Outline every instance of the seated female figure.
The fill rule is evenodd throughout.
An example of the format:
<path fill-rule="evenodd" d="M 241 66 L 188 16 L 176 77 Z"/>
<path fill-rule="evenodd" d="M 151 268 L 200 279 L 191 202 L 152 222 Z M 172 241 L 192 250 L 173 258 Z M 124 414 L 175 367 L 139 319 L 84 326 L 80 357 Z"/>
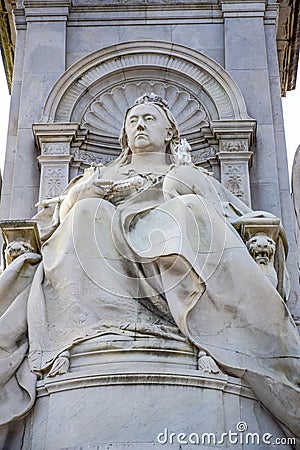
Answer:
<path fill-rule="evenodd" d="M 27 306 L 27 312 L 23 311 L 23 324 L 28 324 L 30 346 L 28 359 L 24 350 L 23 357 L 14 368 L 15 373 L 26 368 L 28 376 L 51 369 L 50 374 L 55 375 L 61 372 L 61 362 L 67 352 L 77 344 L 101 336 L 159 336 L 165 339 L 183 340 L 198 348 L 201 353 L 210 357 L 220 369 L 246 380 L 265 406 L 289 432 L 300 437 L 298 410 L 296 406 L 299 401 L 299 338 L 293 323 L 279 294 L 252 258 L 237 232 L 229 222 L 253 213 L 250 209 L 231 194 L 206 172 L 192 165 L 184 145 L 179 145 L 179 132 L 174 118 L 163 100 L 153 95 L 144 95 L 127 111 L 121 135 L 122 152 L 119 158 L 108 166 L 88 169 L 83 176 L 72 181 L 63 194 L 51 227 L 51 232 L 47 232 L 42 251 L 42 260 L 20 294 Z M 31 253 L 18 258 L 13 262 L 15 274 L 33 265 Z M 20 410 L 20 415 L 30 409 L 34 400 L 34 384 L 31 379 L 31 385 L 22 383 L 21 389 L 28 392 L 29 399 Z M 11 298 L 15 289 L 10 282 Z M 278 395 L 273 395 L 275 387 Z"/>

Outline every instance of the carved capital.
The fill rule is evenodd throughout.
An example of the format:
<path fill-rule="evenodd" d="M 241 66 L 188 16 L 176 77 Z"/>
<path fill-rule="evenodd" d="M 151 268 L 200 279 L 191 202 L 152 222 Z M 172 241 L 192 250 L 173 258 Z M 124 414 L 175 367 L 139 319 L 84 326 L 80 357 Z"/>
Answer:
<path fill-rule="evenodd" d="M 45 123 L 40 123 L 36 124 L 33 124 L 32 128 L 36 143 L 41 153 L 52 154 L 62 154 L 69 153 L 70 143 L 76 138 L 78 131 L 79 127 L 79 123 Z"/>
<path fill-rule="evenodd" d="M 254 142 L 256 130 L 256 121 L 252 119 L 247 120 L 216 120 L 212 121 L 210 127 L 212 131 L 214 136 L 219 142 L 226 141 L 240 141 L 242 146 L 248 145 L 247 151 L 253 142 Z"/>
<path fill-rule="evenodd" d="M 58 124 L 33 124 L 33 131 L 37 145 L 41 154 L 38 158 L 41 170 L 39 201 L 59 195 L 67 185 L 69 181 L 70 164 L 73 159 L 71 152 L 71 143 L 76 139 L 80 125 L 76 123 L 60 123 Z"/>
<path fill-rule="evenodd" d="M 253 217 L 243 221 L 240 232 L 243 239 L 246 242 L 259 233 L 264 233 L 268 236 L 274 241 L 276 242 L 280 233 L 284 233 L 279 218 L 275 217 Z"/>

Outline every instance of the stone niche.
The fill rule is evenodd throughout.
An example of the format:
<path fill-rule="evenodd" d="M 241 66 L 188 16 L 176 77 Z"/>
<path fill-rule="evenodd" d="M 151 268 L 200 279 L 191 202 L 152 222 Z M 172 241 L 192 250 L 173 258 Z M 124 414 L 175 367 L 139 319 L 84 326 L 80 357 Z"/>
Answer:
<path fill-rule="evenodd" d="M 70 180 L 91 164 L 107 163 L 113 160 L 120 152 L 118 137 L 125 111 L 133 103 L 136 98 L 146 92 L 152 92 L 166 99 L 177 121 L 182 134 L 191 144 L 193 162 L 208 169 L 232 192 L 247 204 L 251 205 L 249 170 L 252 155 L 250 148 L 255 136 L 256 122 L 248 116 L 244 100 L 236 84 L 222 67 L 206 56 L 182 46 L 163 42 L 138 41 L 116 45 L 91 54 L 68 69 L 53 88 L 45 104 L 42 120 L 33 126 L 34 135 L 40 151 L 39 161 L 41 166 L 40 201 L 60 194 Z"/>

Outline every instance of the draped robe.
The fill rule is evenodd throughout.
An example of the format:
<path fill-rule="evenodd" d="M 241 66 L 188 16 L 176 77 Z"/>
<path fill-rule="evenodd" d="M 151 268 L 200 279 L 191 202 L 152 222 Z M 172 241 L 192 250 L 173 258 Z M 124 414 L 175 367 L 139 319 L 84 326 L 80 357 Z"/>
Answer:
<path fill-rule="evenodd" d="M 143 187 L 118 204 L 100 198 L 87 198 L 77 201 L 62 222 L 54 225 L 55 230 L 42 246 L 42 256 L 28 253 L 17 258 L 3 273 L 0 280 L 2 314 L 0 321 L 1 348 L 0 353 L 0 379 L 3 401 L 0 406 L 0 424 L 5 424 L 25 415 L 34 404 L 36 375 L 48 369 L 63 351 L 93 337 L 134 332 L 149 335 L 159 335 L 166 339 L 185 339 L 212 356 L 224 371 L 247 381 L 259 399 L 289 435 L 300 436 L 300 399 L 299 380 L 300 354 L 299 337 L 294 323 L 281 297 L 252 258 L 237 232 L 230 223 L 230 219 L 247 214 L 252 214 L 250 210 L 218 183 L 200 169 L 189 165 L 171 168 L 165 176 L 150 177 Z"/>

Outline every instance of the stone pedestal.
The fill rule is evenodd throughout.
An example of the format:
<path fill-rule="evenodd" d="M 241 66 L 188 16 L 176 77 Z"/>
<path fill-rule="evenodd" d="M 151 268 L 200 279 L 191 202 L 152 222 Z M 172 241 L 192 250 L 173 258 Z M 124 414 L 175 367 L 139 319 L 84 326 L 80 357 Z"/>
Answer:
<path fill-rule="evenodd" d="M 237 378 L 230 377 L 224 373 L 208 374 L 197 369 L 197 351 L 186 342 L 164 341 L 158 338 L 120 341 L 116 337 L 109 344 L 98 338 L 76 346 L 71 352 L 70 370 L 68 374 L 44 379 L 38 382 L 38 397 L 32 415 L 28 418 L 23 448 L 34 450 L 82 449 L 136 450 L 159 449 L 176 449 L 213 448 L 222 449 L 241 448 L 243 442 L 249 441 L 247 448 L 269 448 L 265 441 L 273 442 L 275 438 L 285 439 L 279 427 L 258 401 L 251 390 Z M 289 449 L 288 445 L 279 445 L 275 448 Z"/>

